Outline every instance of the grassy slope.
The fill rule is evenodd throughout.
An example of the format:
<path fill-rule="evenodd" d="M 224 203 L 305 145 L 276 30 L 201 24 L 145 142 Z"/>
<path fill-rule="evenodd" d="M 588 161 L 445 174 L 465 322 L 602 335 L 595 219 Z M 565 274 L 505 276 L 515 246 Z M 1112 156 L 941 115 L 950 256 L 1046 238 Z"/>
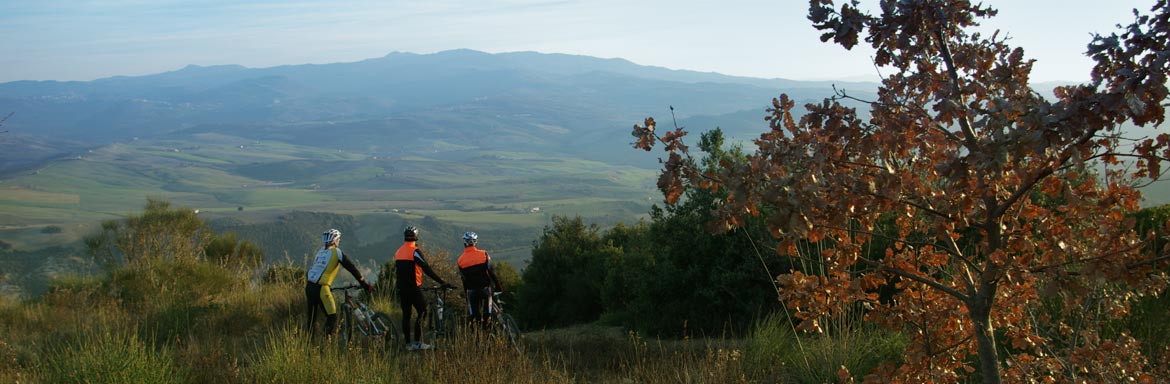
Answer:
<path fill-rule="evenodd" d="M 179 206 L 193 207 L 210 218 L 229 218 L 248 223 L 272 222 L 289 211 L 316 211 L 367 217 L 360 221 L 380 228 L 363 237 L 365 245 L 395 242 L 398 222 L 375 219 L 384 214 L 400 214 L 404 221 L 418 222 L 428 217 L 450 224 L 453 228 L 528 237 L 521 239 L 497 239 L 506 244 L 496 252 L 505 259 L 525 260 L 531 241 L 552 215 L 580 215 L 599 222 L 631 221 L 643 215 L 656 195 L 652 183 L 655 171 L 626 166 L 618 166 L 562 155 L 539 154 L 517 150 L 471 150 L 466 146 L 435 142 L 417 151 L 389 156 L 231 136 L 217 133 L 196 133 L 185 137 L 130 141 L 93 149 L 79 155 L 52 161 L 40 168 L 0 182 L 0 239 L 21 251 L 73 243 L 94 229 L 99 222 L 138 211 L 148 196 L 164 198 Z M 49 224 L 64 228 L 60 234 L 41 233 Z"/>

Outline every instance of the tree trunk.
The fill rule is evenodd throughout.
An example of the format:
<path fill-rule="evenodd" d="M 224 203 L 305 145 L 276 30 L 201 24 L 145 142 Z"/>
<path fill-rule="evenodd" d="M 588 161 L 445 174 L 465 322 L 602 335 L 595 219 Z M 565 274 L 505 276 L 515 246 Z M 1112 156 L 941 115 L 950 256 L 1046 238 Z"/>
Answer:
<path fill-rule="evenodd" d="M 979 370 L 985 384 L 1001 384 L 1001 378 L 998 360 L 998 351 L 997 351 L 993 327 L 990 322 L 990 304 L 976 298 L 976 302 L 970 307 L 970 316 L 973 321 L 975 328 L 975 338 L 977 342 L 978 355 L 980 364 Z"/>

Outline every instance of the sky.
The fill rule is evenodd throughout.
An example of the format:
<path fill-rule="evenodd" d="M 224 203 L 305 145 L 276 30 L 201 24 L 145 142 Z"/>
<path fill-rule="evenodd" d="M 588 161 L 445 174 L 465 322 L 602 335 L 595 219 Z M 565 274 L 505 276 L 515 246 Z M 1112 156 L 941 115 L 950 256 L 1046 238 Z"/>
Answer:
<path fill-rule="evenodd" d="M 361 61 L 398 51 L 424 54 L 453 49 L 473 49 L 492 53 L 530 51 L 626 59 L 638 64 L 752 77 L 804 80 L 875 80 L 879 75 L 865 46 L 848 51 L 838 45 L 823 43 L 807 18 L 808 1 L 800 0 L 586 0 L 572 1 L 550 0 L 411 0 L 310 1 L 306 0 L 210 0 L 194 1 L 148 0 L 0 0 L 0 82 L 23 80 L 90 80 L 113 76 L 137 76 L 176 70 L 185 66 L 235 64 L 256 68 L 289 65 Z M 1027 56 L 1036 59 L 1032 81 L 1087 81 L 1092 62 L 1082 54 L 1093 33 L 1108 34 L 1133 21 L 1132 9 L 1148 10 L 1154 0 L 984 0 L 1001 12 L 997 18 L 983 22 L 986 29 L 1007 32 L 1012 45 L 1023 47 Z M 864 0 L 861 7 L 877 12 L 876 1 Z"/>

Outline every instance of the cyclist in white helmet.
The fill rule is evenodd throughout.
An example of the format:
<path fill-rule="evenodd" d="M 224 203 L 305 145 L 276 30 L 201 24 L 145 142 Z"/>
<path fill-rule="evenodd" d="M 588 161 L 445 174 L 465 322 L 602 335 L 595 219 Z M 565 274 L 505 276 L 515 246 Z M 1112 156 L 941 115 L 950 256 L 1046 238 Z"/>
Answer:
<path fill-rule="evenodd" d="M 339 266 L 343 267 L 368 291 L 373 291 L 373 286 L 366 282 L 357 268 L 350 259 L 338 246 L 341 234 L 337 229 L 329 229 L 322 234 L 323 245 L 317 252 L 312 265 L 307 272 L 306 289 L 306 294 L 308 314 L 307 329 L 313 335 L 315 319 L 318 309 L 323 309 L 326 314 L 326 323 L 325 332 L 327 336 L 331 336 L 337 331 L 338 308 L 331 292 L 331 285 L 336 277 Z"/>
<path fill-rule="evenodd" d="M 466 232 L 463 237 L 464 250 L 457 262 L 464 286 L 468 304 L 469 320 L 471 324 L 486 328 L 493 288 L 495 288 L 495 292 L 503 292 L 502 287 L 492 268 L 490 257 L 487 252 L 477 247 L 478 235 L 474 232 Z"/>

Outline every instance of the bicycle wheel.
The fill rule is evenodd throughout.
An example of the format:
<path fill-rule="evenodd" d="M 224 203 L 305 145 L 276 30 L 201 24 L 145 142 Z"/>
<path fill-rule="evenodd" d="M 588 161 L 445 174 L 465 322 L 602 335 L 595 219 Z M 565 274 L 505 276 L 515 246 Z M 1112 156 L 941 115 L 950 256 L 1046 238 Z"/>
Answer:
<path fill-rule="evenodd" d="M 380 339 L 383 345 L 383 349 L 388 351 L 400 347 L 401 337 L 401 333 L 388 314 L 381 312 L 376 312 L 372 320 L 373 325 L 382 332 Z"/>
<path fill-rule="evenodd" d="M 500 323 L 501 329 L 510 344 L 519 351 L 520 331 L 514 319 L 510 315 L 505 313 L 500 315 Z"/>
<path fill-rule="evenodd" d="M 372 328 L 371 321 L 363 318 L 362 320 L 357 320 L 355 315 L 351 313 L 346 315 L 351 318 L 353 327 L 351 329 L 351 334 L 354 336 L 363 336 L 367 337 L 375 334 L 375 332 Z"/>
<path fill-rule="evenodd" d="M 353 339 L 354 320 L 352 315 L 353 311 L 352 306 L 343 303 L 338 310 L 338 320 L 336 337 L 340 340 L 343 347 L 348 345 Z"/>
<path fill-rule="evenodd" d="M 432 307 L 428 310 L 426 322 L 427 322 L 425 332 L 427 339 L 434 340 L 445 335 L 443 333 L 444 324 L 445 320 L 439 315 L 435 308 Z"/>

